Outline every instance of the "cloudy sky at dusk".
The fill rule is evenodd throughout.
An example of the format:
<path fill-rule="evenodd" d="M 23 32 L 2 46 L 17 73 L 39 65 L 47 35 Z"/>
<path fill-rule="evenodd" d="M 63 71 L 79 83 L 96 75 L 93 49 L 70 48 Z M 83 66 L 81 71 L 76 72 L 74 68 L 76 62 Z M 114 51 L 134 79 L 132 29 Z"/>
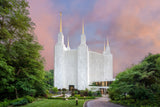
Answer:
<path fill-rule="evenodd" d="M 67 38 L 69 35 L 70 41 L 70 48 L 77 48 L 80 43 L 81 28 L 81 24 L 83 17 L 85 24 L 85 32 L 87 39 L 87 43 L 90 49 L 94 51 L 101 52 L 102 54 L 103 48 L 104 40 L 107 36 L 109 38 L 111 51 L 113 53 L 114 63 L 114 75 L 122 71 L 126 68 L 141 61 L 148 53 L 160 53 L 160 0 L 28 0 L 30 5 L 30 15 L 33 21 L 36 25 L 35 29 L 35 33 L 40 44 L 43 45 L 44 49 L 41 53 L 46 60 L 45 65 L 46 70 L 53 69 L 54 65 L 54 46 L 57 41 L 57 37 L 59 32 L 59 12 L 62 11 L 63 15 L 63 33 L 65 37 L 65 44 L 67 44 Z"/>

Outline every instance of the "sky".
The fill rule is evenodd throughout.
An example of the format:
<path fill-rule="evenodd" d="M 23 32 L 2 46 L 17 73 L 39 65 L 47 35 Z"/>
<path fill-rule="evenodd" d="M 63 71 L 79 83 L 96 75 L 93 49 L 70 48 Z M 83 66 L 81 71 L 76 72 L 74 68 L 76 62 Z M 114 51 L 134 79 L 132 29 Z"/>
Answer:
<path fill-rule="evenodd" d="M 109 39 L 111 51 L 113 55 L 114 61 L 114 76 L 135 64 L 139 63 L 142 59 L 150 53 L 157 54 L 155 53 L 160 53 L 160 0 L 28 0 L 30 7 L 29 9 L 32 20 L 36 25 L 35 28 L 35 34 L 37 39 L 44 49 L 41 51 L 41 55 L 45 58 L 45 69 L 47 70 L 54 69 L 54 47 L 57 41 L 59 30 L 59 23 L 60 19 L 59 12 L 62 12 L 63 26 L 63 32 L 65 40 L 66 45 L 68 36 L 70 40 L 70 47 L 74 49 L 78 47 L 80 43 L 81 29 L 82 21 L 84 18 L 85 28 L 85 33 L 87 40 L 87 44 L 90 50 L 102 53 L 103 49 L 104 40 Z"/>

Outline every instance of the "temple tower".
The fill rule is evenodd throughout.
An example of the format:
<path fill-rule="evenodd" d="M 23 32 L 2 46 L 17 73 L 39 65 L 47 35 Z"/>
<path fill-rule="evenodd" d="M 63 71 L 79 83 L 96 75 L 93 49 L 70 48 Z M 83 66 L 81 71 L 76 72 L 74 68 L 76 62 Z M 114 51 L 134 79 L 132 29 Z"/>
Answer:
<path fill-rule="evenodd" d="M 82 23 L 82 30 L 81 39 L 81 43 L 79 47 L 78 48 L 78 71 L 77 75 L 78 81 L 77 80 L 78 88 L 79 90 L 83 90 L 88 87 L 89 81 L 89 56 L 88 47 L 86 43 L 86 37 L 84 33 L 84 20 Z"/>
<path fill-rule="evenodd" d="M 64 64 L 64 51 L 66 47 L 65 48 L 64 41 L 64 36 L 62 32 L 62 13 L 60 13 L 60 31 L 58 35 L 58 41 L 55 46 L 55 60 L 54 58 L 55 62 L 54 67 L 55 69 L 54 76 L 55 74 L 54 78 L 55 76 L 54 81 L 54 86 L 58 88 L 64 88 L 65 83 L 65 79 Z"/>
<path fill-rule="evenodd" d="M 113 57 L 110 51 L 110 48 L 108 38 L 107 40 L 107 44 L 106 49 L 104 44 L 104 51 L 103 53 L 104 57 L 104 81 L 108 81 L 113 80 Z"/>

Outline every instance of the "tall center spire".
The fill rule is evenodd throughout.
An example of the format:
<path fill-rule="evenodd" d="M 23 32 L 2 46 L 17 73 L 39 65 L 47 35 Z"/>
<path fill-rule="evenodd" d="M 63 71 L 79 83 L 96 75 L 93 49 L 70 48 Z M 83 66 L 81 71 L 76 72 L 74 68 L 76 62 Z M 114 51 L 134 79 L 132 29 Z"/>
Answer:
<path fill-rule="evenodd" d="M 82 34 L 84 34 L 84 20 L 82 20 Z"/>
<path fill-rule="evenodd" d="M 62 12 L 60 12 L 60 32 L 62 32 Z"/>

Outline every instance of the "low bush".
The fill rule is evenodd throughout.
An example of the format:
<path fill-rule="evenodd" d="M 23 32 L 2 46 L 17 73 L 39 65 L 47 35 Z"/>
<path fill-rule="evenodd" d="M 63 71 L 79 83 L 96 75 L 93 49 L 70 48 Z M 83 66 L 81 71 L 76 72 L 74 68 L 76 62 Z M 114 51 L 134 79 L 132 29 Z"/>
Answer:
<path fill-rule="evenodd" d="M 52 91 L 55 95 L 58 91 L 57 87 L 53 87 L 52 90 Z"/>
<path fill-rule="evenodd" d="M 18 106 L 27 104 L 28 102 L 29 101 L 25 98 L 19 98 L 17 99 L 16 99 L 12 101 L 11 102 L 10 104 L 14 106 Z"/>
<path fill-rule="evenodd" d="M 72 97 L 74 96 L 67 98 L 68 99 L 76 99 L 74 98 L 83 99 L 95 99 L 95 97 L 91 96 L 93 97 Z M 50 97 L 47 99 L 63 99 L 61 100 L 65 99 L 62 97 Z"/>
<path fill-rule="evenodd" d="M 30 104 L 32 102 L 35 101 L 35 98 L 30 96 L 26 96 L 25 98 L 27 99 Z"/>
<path fill-rule="evenodd" d="M 102 96 L 100 91 L 97 91 L 97 96 Z"/>
<path fill-rule="evenodd" d="M 80 95 L 76 94 L 75 93 L 74 97 L 80 97 Z"/>
<path fill-rule="evenodd" d="M 65 99 L 62 97 L 48 97 L 48 99 Z"/>
<path fill-rule="evenodd" d="M 5 107 L 9 106 L 10 102 L 9 104 L 9 101 L 3 101 L 5 102 L 0 102 L 0 107 Z"/>
<path fill-rule="evenodd" d="M 92 96 L 93 95 L 91 90 L 90 92 L 89 90 L 88 95 L 88 96 Z"/>

